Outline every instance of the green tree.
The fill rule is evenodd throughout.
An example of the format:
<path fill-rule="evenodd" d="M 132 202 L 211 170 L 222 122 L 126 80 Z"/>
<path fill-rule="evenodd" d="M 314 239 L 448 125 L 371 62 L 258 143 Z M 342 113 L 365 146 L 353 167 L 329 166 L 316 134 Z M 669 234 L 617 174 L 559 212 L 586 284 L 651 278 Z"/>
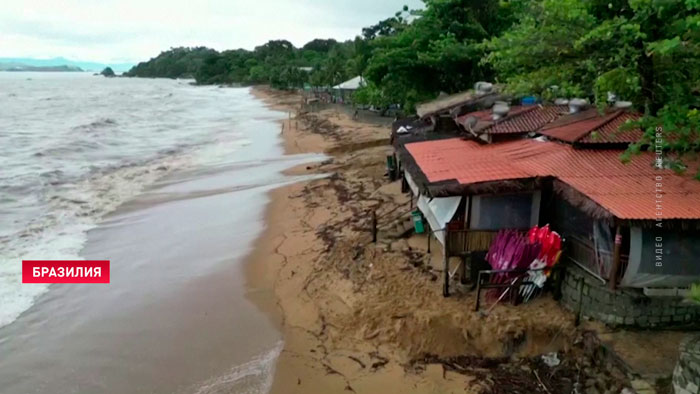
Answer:
<path fill-rule="evenodd" d="M 467 89 L 480 79 L 489 79 L 492 75 L 489 67 L 480 62 L 485 50 L 482 41 L 498 34 L 511 24 L 514 13 L 512 3 L 495 0 L 476 1 L 464 0 L 425 0 L 425 8 L 419 12 L 404 10 L 377 25 L 364 30 L 365 37 L 372 38 L 373 51 L 364 74 L 371 83 L 366 89 L 378 89 L 382 92 L 366 95 L 387 101 L 383 104 L 402 104 L 407 111 L 411 111 L 417 102 L 433 98 L 441 92 L 451 93 Z"/>
<path fill-rule="evenodd" d="M 700 104 L 700 2 L 696 0 L 595 0 L 584 2 L 573 0 L 537 0 L 531 2 L 521 15 L 520 22 L 500 37 L 490 40 L 486 45 L 489 51 L 484 63 L 490 65 L 497 71 L 499 78 L 513 93 L 538 94 L 546 98 L 557 96 L 582 96 L 591 98 L 603 108 L 609 91 L 623 99 L 632 101 L 646 115 L 637 125 L 643 127 L 646 132 L 643 139 L 630 147 L 628 154 L 633 154 L 656 141 L 656 126 L 662 126 L 664 130 L 663 149 L 671 152 L 670 161 L 676 168 L 682 168 L 682 164 L 674 159 L 697 150 L 700 146 L 697 109 Z"/>
<path fill-rule="evenodd" d="M 146 62 L 142 62 L 130 69 L 125 75 L 135 77 L 152 77 L 175 78 L 192 78 L 203 64 L 204 58 L 212 54 L 217 54 L 215 50 L 203 47 L 188 48 L 182 47 L 177 48 L 172 48 L 167 51 L 162 52 L 157 56 Z"/>

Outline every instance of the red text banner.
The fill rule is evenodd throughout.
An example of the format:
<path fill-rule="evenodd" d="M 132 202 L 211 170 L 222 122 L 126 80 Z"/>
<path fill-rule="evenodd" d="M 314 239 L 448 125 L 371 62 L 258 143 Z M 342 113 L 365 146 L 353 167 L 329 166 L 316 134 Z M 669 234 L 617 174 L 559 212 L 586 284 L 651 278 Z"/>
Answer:
<path fill-rule="evenodd" d="M 110 260 L 22 260 L 22 283 L 110 283 Z"/>

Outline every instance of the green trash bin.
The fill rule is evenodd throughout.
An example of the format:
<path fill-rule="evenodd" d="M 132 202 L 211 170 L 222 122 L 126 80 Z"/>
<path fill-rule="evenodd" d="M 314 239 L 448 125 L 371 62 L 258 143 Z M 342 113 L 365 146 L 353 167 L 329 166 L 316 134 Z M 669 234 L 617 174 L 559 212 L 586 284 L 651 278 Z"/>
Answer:
<path fill-rule="evenodd" d="M 424 233 L 425 229 L 424 227 L 422 213 L 418 210 L 412 212 L 412 218 L 414 226 L 414 229 L 416 234 L 420 234 Z"/>

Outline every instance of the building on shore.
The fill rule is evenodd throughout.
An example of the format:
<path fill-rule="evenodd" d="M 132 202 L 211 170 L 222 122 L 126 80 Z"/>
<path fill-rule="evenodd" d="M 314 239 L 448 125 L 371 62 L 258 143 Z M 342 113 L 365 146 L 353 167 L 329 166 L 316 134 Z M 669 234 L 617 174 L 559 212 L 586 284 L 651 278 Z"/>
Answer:
<path fill-rule="evenodd" d="M 362 76 L 357 76 L 353 78 L 337 85 L 332 87 L 333 96 L 335 101 L 339 103 L 352 103 L 352 96 L 356 90 L 366 85 L 366 82 Z"/>
<path fill-rule="evenodd" d="M 461 132 L 460 136 L 439 133 L 428 128 L 422 133 L 404 133 L 394 144 L 403 178 L 430 228 L 429 232 L 443 245 L 445 272 L 450 271 L 450 256 L 463 257 L 462 264 L 487 250 L 498 229 L 513 229 L 525 231 L 533 226 L 548 224 L 565 239 L 561 261 L 566 270 L 561 287 L 563 304 L 575 311 L 610 324 L 643 327 L 657 327 L 700 323 L 700 307 L 684 304 L 682 295 L 690 284 L 700 281 L 700 265 L 696 261 L 700 255 L 700 182 L 687 175 L 678 174 L 661 163 L 653 152 L 644 152 L 623 163 L 620 156 L 630 143 L 639 141 L 642 130 L 620 126 L 641 116 L 624 108 L 613 108 L 601 113 L 596 109 L 572 108 L 562 105 L 525 105 L 501 108 L 497 102 L 491 110 L 479 109 L 452 117 Z M 449 293 L 449 277 L 445 275 L 445 294 Z"/>

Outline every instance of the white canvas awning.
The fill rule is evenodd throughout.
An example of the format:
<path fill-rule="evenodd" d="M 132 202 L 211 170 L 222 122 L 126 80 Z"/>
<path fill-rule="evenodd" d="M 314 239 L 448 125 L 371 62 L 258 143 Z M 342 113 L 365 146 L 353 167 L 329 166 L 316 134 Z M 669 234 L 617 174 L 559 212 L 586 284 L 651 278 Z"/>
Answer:
<path fill-rule="evenodd" d="M 445 231 L 437 231 L 445 228 L 447 223 L 451 220 L 458 208 L 462 198 L 462 196 L 447 197 L 439 198 L 429 198 L 423 195 L 421 195 L 418 200 L 418 207 L 425 217 L 434 233 L 436 238 L 444 245 L 445 241 Z"/>

